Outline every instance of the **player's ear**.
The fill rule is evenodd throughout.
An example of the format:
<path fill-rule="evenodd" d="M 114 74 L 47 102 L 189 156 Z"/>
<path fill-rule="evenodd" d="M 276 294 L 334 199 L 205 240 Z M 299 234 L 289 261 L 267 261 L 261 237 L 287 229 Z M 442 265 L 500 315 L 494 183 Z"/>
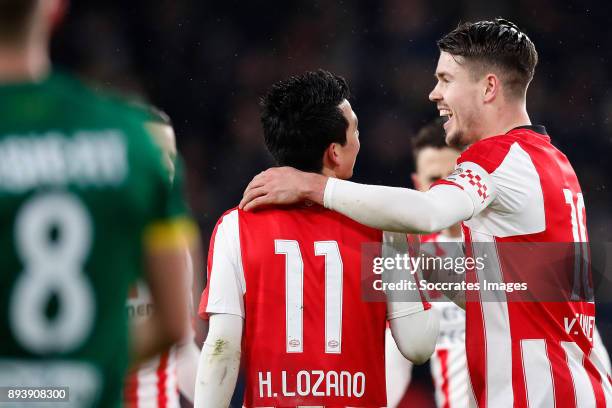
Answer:
<path fill-rule="evenodd" d="M 492 73 L 487 73 L 484 79 L 483 94 L 483 102 L 488 103 L 493 101 L 497 95 L 499 91 L 500 83 L 499 79 L 496 75 Z"/>
<path fill-rule="evenodd" d="M 333 169 L 337 167 L 340 163 L 340 156 L 338 148 L 340 146 L 336 143 L 331 143 L 325 151 L 323 158 L 323 165 L 328 168 Z"/>

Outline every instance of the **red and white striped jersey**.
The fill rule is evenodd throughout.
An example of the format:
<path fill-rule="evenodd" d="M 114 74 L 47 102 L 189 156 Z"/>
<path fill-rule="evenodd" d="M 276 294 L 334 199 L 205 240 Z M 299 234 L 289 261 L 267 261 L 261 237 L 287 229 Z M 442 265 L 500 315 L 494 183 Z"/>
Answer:
<path fill-rule="evenodd" d="M 436 403 L 439 408 L 464 408 L 468 407 L 469 396 L 471 392 L 467 364 L 465 345 L 465 311 L 453 303 L 436 301 L 440 293 L 430 294 L 432 307 L 440 311 L 440 333 L 435 351 L 430 360 L 430 367 L 436 395 Z M 463 237 L 451 237 L 439 232 L 432 234 L 421 236 L 421 248 L 424 252 L 438 256 L 449 256 L 448 251 L 457 251 L 461 249 L 452 245 L 448 246 L 439 244 L 451 242 L 456 243 L 463 242 Z M 607 373 L 610 373 L 610 360 L 606 349 L 596 328 L 595 329 L 593 343 L 594 350 L 602 360 Z"/>
<path fill-rule="evenodd" d="M 470 389 L 465 348 L 465 311 L 452 302 L 438 300 L 443 296 L 438 293 L 430 293 L 431 305 L 440 312 L 440 331 L 435 351 L 430 360 L 430 368 L 435 390 L 436 405 L 440 408 L 467 408 Z M 421 237 L 421 250 L 429 254 L 441 257 L 453 256 L 464 256 L 458 244 L 464 241 L 462 237 L 452 237 L 440 232 Z M 458 252 L 450 255 L 449 251 Z M 444 243 L 454 243 L 447 245 L 440 245 Z"/>
<path fill-rule="evenodd" d="M 180 408 L 176 368 L 176 347 L 172 347 L 169 351 L 165 352 L 149 361 L 139 366 L 137 370 L 129 373 L 125 381 L 124 398 L 124 402 L 127 407 L 158 408 Z"/>
<path fill-rule="evenodd" d="M 567 158 L 552 145 L 543 127 L 519 127 L 503 135 L 486 138 L 470 146 L 458 159 L 455 172 L 440 183 L 458 186 L 469 194 L 475 206 L 473 216 L 463 224 L 467 256 L 484 259 L 485 268 L 468 270 L 466 279 L 484 288 L 488 285 L 524 281 L 530 289 L 537 288 L 538 294 L 555 295 L 550 301 L 527 301 L 523 292 L 496 291 L 494 300 L 484 299 L 482 290 L 468 293 L 466 312 L 466 349 L 474 401 L 481 408 L 526 407 L 612 407 L 612 386 L 601 359 L 593 349 L 595 306 L 591 300 L 590 271 L 588 264 L 588 240 L 583 196 L 576 175 Z M 558 258 L 549 255 L 560 251 L 564 252 Z"/>
<path fill-rule="evenodd" d="M 208 284 L 202 296 L 199 313 L 203 319 L 214 313 L 234 314 L 245 318 L 242 361 L 245 374 L 245 407 L 269 407 L 314 406 L 339 407 L 348 406 L 375 407 L 386 406 L 384 359 L 385 326 L 387 318 L 406 316 L 429 308 L 429 303 L 417 302 L 402 310 L 388 310 L 385 302 L 367 302 L 362 297 L 362 257 L 364 244 L 382 244 L 383 232 L 363 226 L 339 214 L 318 206 L 301 206 L 250 212 L 231 210 L 220 219 L 211 239 L 208 262 Z"/>
<path fill-rule="evenodd" d="M 125 380 L 124 393 L 124 402 L 127 407 L 136 408 L 179 408 L 179 395 L 177 375 L 177 347 L 173 346 L 170 350 L 142 364 L 136 369 L 128 373 Z M 140 282 L 131 289 L 127 303 L 128 316 L 132 324 L 149 317 L 153 311 L 153 306 L 150 294 L 145 284 Z"/>

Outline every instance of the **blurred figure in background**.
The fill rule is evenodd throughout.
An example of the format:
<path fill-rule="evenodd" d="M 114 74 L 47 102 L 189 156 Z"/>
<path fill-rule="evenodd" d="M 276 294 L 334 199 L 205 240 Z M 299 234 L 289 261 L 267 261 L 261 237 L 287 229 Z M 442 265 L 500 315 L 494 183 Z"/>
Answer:
<path fill-rule="evenodd" d="M 69 387 L 69 406 L 120 406 L 123 377 L 128 364 L 129 350 L 125 304 L 129 286 L 142 277 L 150 289 L 157 311 L 132 337 L 131 352 L 134 362 L 150 358 L 184 337 L 188 312 L 183 298 L 185 285 L 182 272 L 187 244 L 194 239 L 197 229 L 188 215 L 182 195 L 182 180 L 177 176 L 172 186 L 160 151 L 144 127 L 141 114 L 126 102 L 89 89 L 68 75 L 52 71 L 48 53 L 50 34 L 61 19 L 66 5 L 63 0 L 0 0 L 0 220 L 5 227 L 0 233 L 3 256 L 0 267 L 0 385 L 20 387 Z"/>
<path fill-rule="evenodd" d="M 181 396 L 192 404 L 199 351 L 194 341 L 194 332 L 191 326 L 191 319 L 187 320 L 188 334 L 179 342 L 157 356 L 132 368 L 126 378 L 124 393 L 124 401 L 127 407 L 170 407 L 179 407 Z M 168 115 L 152 106 L 142 106 L 145 126 L 163 153 L 163 162 L 168 172 L 169 179 L 173 182 L 177 171 L 182 172 L 182 163 L 177 155 L 174 129 Z M 127 303 L 128 315 L 133 331 L 156 311 L 148 287 L 142 280 L 130 289 Z M 185 266 L 178 272 L 185 272 L 185 284 L 183 298 L 190 311 L 189 317 L 193 317 L 192 285 L 194 272 L 193 258 L 198 259 L 198 255 L 192 257 L 189 251 L 185 251 Z"/>

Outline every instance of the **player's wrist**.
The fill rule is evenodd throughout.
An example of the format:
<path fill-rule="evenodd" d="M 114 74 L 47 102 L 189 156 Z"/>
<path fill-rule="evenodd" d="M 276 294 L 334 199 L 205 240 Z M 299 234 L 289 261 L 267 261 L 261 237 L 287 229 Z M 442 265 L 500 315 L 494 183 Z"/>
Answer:
<path fill-rule="evenodd" d="M 304 184 L 303 182 L 302 198 L 316 203 L 322 205 L 324 204 L 324 193 L 328 178 L 328 177 L 318 174 L 310 173 L 306 173 L 306 178 Z"/>

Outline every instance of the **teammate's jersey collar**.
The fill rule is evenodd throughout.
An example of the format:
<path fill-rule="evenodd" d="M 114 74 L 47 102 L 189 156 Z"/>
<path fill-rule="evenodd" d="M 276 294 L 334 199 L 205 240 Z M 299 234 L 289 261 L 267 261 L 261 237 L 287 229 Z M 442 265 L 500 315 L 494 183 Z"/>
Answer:
<path fill-rule="evenodd" d="M 507 132 L 507 133 L 514 132 L 512 131 L 523 129 L 530 130 L 539 134 L 544 135 L 548 135 L 546 129 L 543 125 L 526 125 L 522 126 L 519 126 L 514 128 Z"/>

